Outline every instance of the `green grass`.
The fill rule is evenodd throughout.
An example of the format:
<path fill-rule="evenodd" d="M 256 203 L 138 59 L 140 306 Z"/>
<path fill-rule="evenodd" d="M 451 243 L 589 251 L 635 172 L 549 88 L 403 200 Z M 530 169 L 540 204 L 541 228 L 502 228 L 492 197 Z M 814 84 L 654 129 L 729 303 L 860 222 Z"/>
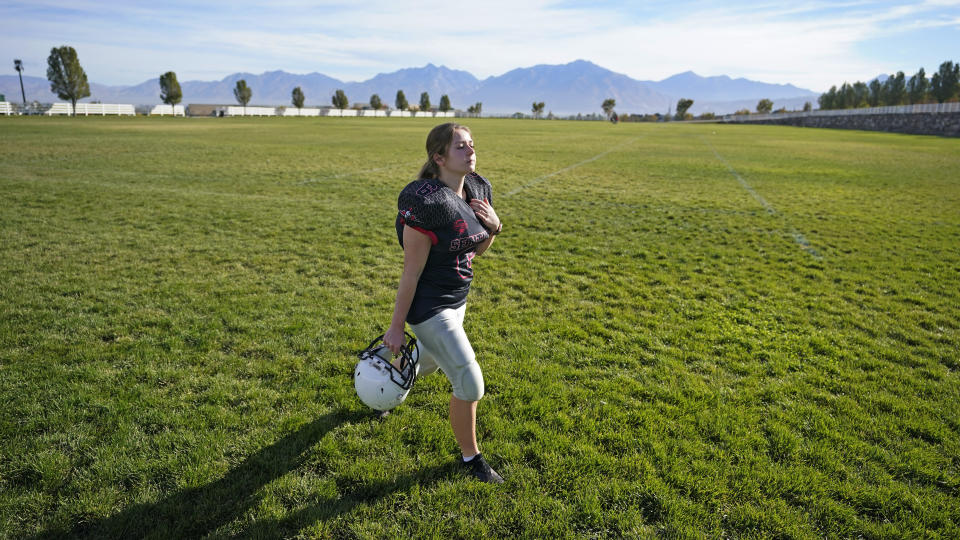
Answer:
<path fill-rule="evenodd" d="M 0 537 L 484 537 L 945 537 L 960 536 L 960 145 L 956 139 L 764 126 L 668 125 L 472 120 L 481 171 L 494 183 L 494 202 L 506 226 L 492 251 L 477 259 L 466 324 L 487 382 L 478 425 L 482 450 L 508 481 L 500 488 L 470 482 L 453 469 L 456 446 L 445 417 L 450 385 L 440 374 L 420 379 L 407 402 L 381 423 L 356 400 L 350 377 L 356 351 L 388 324 L 402 259 L 393 228 L 396 194 L 418 170 L 430 121 L 350 119 L 1 118 L 0 140 Z"/>

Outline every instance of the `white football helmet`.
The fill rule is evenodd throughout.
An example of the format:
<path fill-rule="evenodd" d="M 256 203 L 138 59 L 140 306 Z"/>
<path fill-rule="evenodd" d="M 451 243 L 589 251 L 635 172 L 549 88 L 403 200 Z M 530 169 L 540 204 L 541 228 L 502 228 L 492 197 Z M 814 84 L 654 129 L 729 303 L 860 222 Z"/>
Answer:
<path fill-rule="evenodd" d="M 355 389 L 360 399 L 371 408 L 381 411 L 388 411 L 403 403 L 419 371 L 419 351 L 416 339 L 408 333 L 404 333 L 408 339 L 401 352 L 399 370 L 392 364 L 393 356 L 391 352 L 382 342 L 383 334 L 373 340 L 367 348 L 358 354 L 359 360 L 354 371 Z"/>

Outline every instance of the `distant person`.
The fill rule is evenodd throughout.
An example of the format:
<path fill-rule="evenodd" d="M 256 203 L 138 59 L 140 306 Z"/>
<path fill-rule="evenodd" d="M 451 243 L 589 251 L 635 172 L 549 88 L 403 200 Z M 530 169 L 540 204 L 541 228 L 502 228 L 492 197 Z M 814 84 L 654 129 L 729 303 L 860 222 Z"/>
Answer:
<path fill-rule="evenodd" d="M 484 394 L 484 382 L 481 370 L 463 327 L 466 301 L 473 275 L 472 259 L 486 251 L 502 228 L 502 223 L 491 204 L 492 188 L 488 180 L 476 173 L 476 154 L 470 129 L 454 123 L 446 123 L 431 129 L 426 142 L 427 159 L 416 180 L 408 184 L 400 193 L 395 228 L 404 253 L 404 263 L 390 326 L 382 342 L 396 355 L 405 344 L 405 323 L 410 323 L 420 345 L 420 377 L 441 369 L 452 384 L 449 412 L 450 423 L 461 452 L 461 465 L 468 473 L 485 482 L 503 483 L 502 477 L 490 467 L 480 452 L 476 436 L 476 411 L 478 402 Z"/>

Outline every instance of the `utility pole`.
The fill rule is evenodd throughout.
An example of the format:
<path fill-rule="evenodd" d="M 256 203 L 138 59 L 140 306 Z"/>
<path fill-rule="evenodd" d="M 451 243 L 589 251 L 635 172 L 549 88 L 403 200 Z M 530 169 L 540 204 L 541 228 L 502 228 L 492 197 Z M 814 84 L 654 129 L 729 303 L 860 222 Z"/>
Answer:
<path fill-rule="evenodd" d="M 18 72 L 20 83 L 23 102 L 24 107 L 26 107 L 27 103 L 25 96 L 25 93 L 22 78 L 23 64 L 21 59 L 15 59 L 14 62 L 16 71 Z"/>

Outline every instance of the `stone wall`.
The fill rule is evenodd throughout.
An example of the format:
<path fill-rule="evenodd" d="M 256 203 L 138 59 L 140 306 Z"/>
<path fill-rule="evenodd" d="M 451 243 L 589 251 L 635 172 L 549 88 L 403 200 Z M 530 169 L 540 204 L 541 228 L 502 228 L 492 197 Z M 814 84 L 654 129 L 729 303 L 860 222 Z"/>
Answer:
<path fill-rule="evenodd" d="M 960 137 L 960 113 L 955 112 L 943 113 L 912 113 L 836 115 L 819 115 L 815 112 L 802 115 L 790 114 L 778 119 L 775 115 L 765 115 L 761 118 L 754 119 L 744 115 L 727 116 L 721 121 L 729 123 L 771 124 L 792 126 L 893 132 L 898 133 Z"/>

